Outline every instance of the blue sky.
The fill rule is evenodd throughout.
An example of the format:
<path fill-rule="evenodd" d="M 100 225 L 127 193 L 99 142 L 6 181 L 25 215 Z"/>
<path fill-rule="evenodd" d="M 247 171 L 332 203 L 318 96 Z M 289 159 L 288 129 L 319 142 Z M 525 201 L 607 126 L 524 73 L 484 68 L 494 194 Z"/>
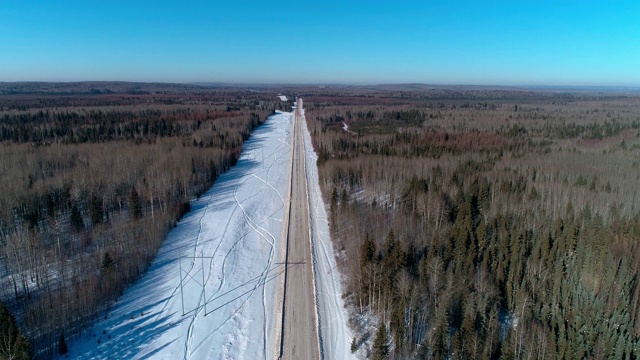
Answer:
<path fill-rule="evenodd" d="M 118 1 L 66 1 L 3 0 L 0 4 L 0 81 L 61 81 L 106 80 L 181 82 L 294 83 L 353 83 L 358 84 L 407 83 L 505 85 L 585 85 L 640 86 L 640 1 L 442 1 L 268 1 Z"/>

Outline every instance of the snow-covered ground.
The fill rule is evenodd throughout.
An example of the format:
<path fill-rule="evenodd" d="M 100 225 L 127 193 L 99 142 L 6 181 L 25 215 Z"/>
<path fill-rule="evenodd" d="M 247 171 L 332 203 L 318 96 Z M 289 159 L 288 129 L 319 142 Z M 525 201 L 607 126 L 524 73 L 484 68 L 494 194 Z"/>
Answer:
<path fill-rule="evenodd" d="M 330 235 L 327 213 L 320 189 L 316 163 L 317 155 L 314 151 L 307 125 L 303 121 L 303 131 L 305 143 L 305 158 L 307 182 L 309 188 L 310 230 L 312 238 L 316 292 L 316 299 L 319 327 L 319 334 L 323 359 L 356 359 L 355 355 L 351 353 L 350 348 L 351 341 L 353 337 L 348 326 L 348 315 L 342 298 L 341 277 L 337 267 L 333 245 Z"/>
<path fill-rule="evenodd" d="M 292 113 L 279 113 L 270 117 L 264 125 L 256 129 L 248 141 L 237 165 L 219 178 L 215 185 L 199 199 L 192 202 L 192 209 L 169 234 L 148 272 L 128 290 L 104 317 L 70 344 L 68 358 L 97 359 L 128 359 L 135 358 L 182 359 L 272 359 L 276 353 L 276 341 L 280 331 L 283 261 L 284 257 L 283 222 L 291 161 Z M 329 232 L 326 212 L 319 189 L 315 154 L 307 128 L 303 123 L 306 151 L 314 266 L 322 353 L 326 359 L 341 359 L 354 358 L 350 352 L 351 335 L 347 325 L 347 316 L 341 296 L 340 276 L 337 270 Z"/>
<path fill-rule="evenodd" d="M 286 192 L 288 188 L 291 145 L 292 114 L 282 113 L 270 117 L 264 125 L 256 129 L 248 141 L 237 165 L 221 177 L 207 193 L 192 203 L 192 209 L 169 234 L 147 274 L 126 292 L 106 317 L 70 344 L 70 358 L 99 358 L 224 359 L 271 359 L 274 351 L 276 331 L 276 303 L 281 290 L 280 275 L 283 270 L 281 240 Z M 182 295 L 185 301 L 183 314 Z M 183 281 L 182 292 L 180 285 L 181 277 Z M 208 258 L 192 258 L 203 255 Z"/>

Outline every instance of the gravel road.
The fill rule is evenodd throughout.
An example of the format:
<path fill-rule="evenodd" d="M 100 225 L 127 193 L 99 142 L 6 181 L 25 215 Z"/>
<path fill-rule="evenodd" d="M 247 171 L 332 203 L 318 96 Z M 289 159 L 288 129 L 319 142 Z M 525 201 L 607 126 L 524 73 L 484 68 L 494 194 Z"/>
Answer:
<path fill-rule="evenodd" d="M 304 144 L 300 122 L 305 120 L 302 108 L 302 100 L 299 99 L 295 110 L 293 147 L 294 151 L 291 190 L 291 209 L 289 213 L 289 227 L 287 243 L 287 269 L 285 291 L 284 322 L 282 359 L 319 359 L 319 351 L 314 293 L 314 289 L 309 226 L 309 209 L 305 168 Z"/>

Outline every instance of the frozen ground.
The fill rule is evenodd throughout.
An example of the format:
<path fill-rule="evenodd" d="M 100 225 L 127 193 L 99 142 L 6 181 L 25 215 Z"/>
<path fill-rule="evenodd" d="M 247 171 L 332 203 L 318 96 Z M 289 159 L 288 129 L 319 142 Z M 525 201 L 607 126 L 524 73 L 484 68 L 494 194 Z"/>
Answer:
<path fill-rule="evenodd" d="M 256 130 L 245 144 L 240 160 L 236 166 L 218 179 L 215 185 L 199 199 L 192 203 L 192 209 L 169 234 L 147 274 L 131 287 L 102 319 L 69 344 L 69 358 L 96 359 L 138 359 L 142 358 L 167 359 L 273 359 L 277 337 L 280 333 L 279 324 L 284 251 L 282 238 L 283 220 L 291 160 L 292 113 L 278 113 Z M 306 150 L 314 266 L 322 354 L 327 359 L 344 359 L 353 357 L 349 350 L 351 337 L 341 296 L 340 276 L 337 270 L 328 228 L 327 218 L 318 183 L 316 161 L 306 124 L 303 124 Z"/>

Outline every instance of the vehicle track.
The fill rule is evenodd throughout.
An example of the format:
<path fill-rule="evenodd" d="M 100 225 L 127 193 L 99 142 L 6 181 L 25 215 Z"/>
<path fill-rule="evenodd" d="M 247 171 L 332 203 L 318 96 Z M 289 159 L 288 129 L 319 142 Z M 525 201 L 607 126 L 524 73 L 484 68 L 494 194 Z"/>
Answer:
<path fill-rule="evenodd" d="M 186 359 L 190 358 L 192 351 L 193 338 L 193 331 L 196 325 L 197 319 L 201 312 L 204 308 L 202 302 L 205 295 L 203 289 L 198 299 L 195 311 L 192 317 L 187 331 L 187 335 L 185 341 L 185 353 L 184 358 Z M 253 231 L 248 231 L 236 240 L 231 248 L 227 252 L 224 258 L 221 274 L 222 276 L 218 289 L 214 292 L 214 296 L 224 285 L 225 281 L 224 270 L 227 258 L 236 245 Z M 237 198 L 237 191 L 239 187 L 247 181 L 246 176 L 248 169 L 243 172 L 238 181 L 235 185 L 234 192 L 234 199 L 236 203 L 236 206 L 232 212 L 233 215 L 238 208 L 242 210 L 240 202 Z M 232 218 L 231 216 L 228 221 L 220 241 L 213 252 L 212 257 L 217 253 L 227 231 Z M 213 264 L 213 259 L 210 260 L 209 267 L 209 272 L 206 278 L 205 283 L 209 281 L 212 273 L 211 268 Z M 257 192 L 242 201 L 246 201 L 256 196 L 262 192 L 264 187 Z M 238 310 L 236 310 L 233 314 L 222 323 L 216 330 L 226 323 Z M 215 331 L 211 333 L 211 335 L 215 333 Z M 196 347 L 200 346 L 201 342 Z"/>
<path fill-rule="evenodd" d="M 263 342 L 264 348 L 264 355 L 266 359 L 266 347 L 267 335 L 266 331 L 267 321 L 266 297 L 264 285 L 268 279 L 273 262 L 275 237 L 261 225 L 269 220 L 284 207 L 285 203 L 281 194 L 268 181 L 274 165 L 279 164 L 278 160 L 284 156 L 275 154 L 282 153 L 281 146 L 287 146 L 291 152 L 291 145 L 285 140 L 277 139 L 283 143 L 273 151 L 267 157 L 275 156 L 266 171 L 266 177 L 262 178 L 253 173 L 248 177 L 249 169 L 245 170 L 240 177 L 234 188 L 234 200 L 236 204 L 232 214 L 238 209 L 242 212 L 245 222 L 251 229 L 238 238 L 225 254 L 221 270 L 221 277 L 218 287 L 208 300 L 202 291 L 198 299 L 198 303 L 189 325 L 185 342 L 185 349 L 184 358 L 188 359 L 196 351 L 212 336 L 241 310 L 259 287 L 263 287 L 262 298 L 263 296 L 264 336 Z M 249 292 L 246 292 L 232 300 L 235 300 L 249 293 L 240 306 L 215 329 L 208 334 L 194 347 L 193 342 L 193 336 L 198 317 L 203 309 L 202 299 L 207 303 L 216 297 L 226 282 L 225 272 L 227 260 L 235 248 L 246 236 L 253 231 L 269 244 L 270 248 L 268 263 L 258 277 L 258 281 Z M 278 209 L 259 222 L 252 219 L 242 204 L 257 196 L 269 187 L 276 192 L 282 204 Z M 259 190 L 243 200 L 238 199 L 238 189 L 251 178 L 256 178 L 264 184 Z M 209 272 L 204 283 L 208 283 L 213 272 L 213 257 L 209 264 Z M 222 238 L 222 240 L 227 233 L 231 218 L 226 223 Z M 223 241 L 221 240 L 217 245 L 212 257 L 217 253 Z M 287 132 L 281 129 L 275 130 L 284 132 L 286 140 Z M 192 262 L 191 270 L 195 262 Z"/>
<path fill-rule="evenodd" d="M 271 187 L 279 197 L 283 205 L 259 223 L 253 220 L 242 205 L 243 201 L 242 202 L 237 199 L 237 193 L 233 193 L 238 206 L 242 211 L 247 224 L 266 241 L 270 244 L 271 248 L 269 257 L 268 264 L 260 275 L 260 280 L 251 291 L 251 293 L 234 313 L 217 328 L 206 337 L 198 346 L 213 335 L 222 326 L 243 308 L 247 301 L 251 298 L 258 287 L 263 286 L 263 317 L 265 335 L 263 339 L 264 355 L 266 358 L 266 328 L 267 320 L 266 315 L 265 290 L 264 285 L 268 278 L 268 274 L 273 263 L 273 258 L 275 237 L 267 230 L 260 225 L 269 220 L 284 207 L 284 200 L 281 195 L 268 181 L 273 165 L 277 164 L 277 160 L 283 155 L 276 157 L 267 170 L 266 180 L 254 174 L 250 174 L 266 185 L 257 193 L 251 196 L 252 198 L 264 190 L 264 187 Z M 223 267 L 223 273 L 226 266 L 226 261 L 232 249 L 230 249 L 224 260 Z M 273 241 L 269 241 L 259 230 L 264 231 Z M 291 148 L 290 144 L 278 138 L 283 143 L 282 145 Z M 271 155 L 280 152 L 276 150 Z M 219 288 L 216 293 L 221 289 Z M 235 247 L 238 242 L 236 242 Z"/>
<path fill-rule="evenodd" d="M 211 203 L 213 197 L 212 193 L 207 200 L 207 203 L 202 215 L 199 220 L 199 227 L 195 243 L 193 247 L 193 251 L 194 257 L 197 253 L 197 249 L 202 229 L 202 219 L 205 217 Z M 157 321 L 167 308 L 174 298 L 174 296 L 180 288 L 180 285 L 177 285 L 173 290 L 170 295 L 166 302 L 161 309 L 156 317 Z M 187 271 L 187 275 L 191 273 L 191 271 L 195 265 L 195 258 L 191 263 L 189 270 Z M 227 225 L 231 221 L 227 220 Z M 182 276 L 182 274 L 179 275 Z"/>

